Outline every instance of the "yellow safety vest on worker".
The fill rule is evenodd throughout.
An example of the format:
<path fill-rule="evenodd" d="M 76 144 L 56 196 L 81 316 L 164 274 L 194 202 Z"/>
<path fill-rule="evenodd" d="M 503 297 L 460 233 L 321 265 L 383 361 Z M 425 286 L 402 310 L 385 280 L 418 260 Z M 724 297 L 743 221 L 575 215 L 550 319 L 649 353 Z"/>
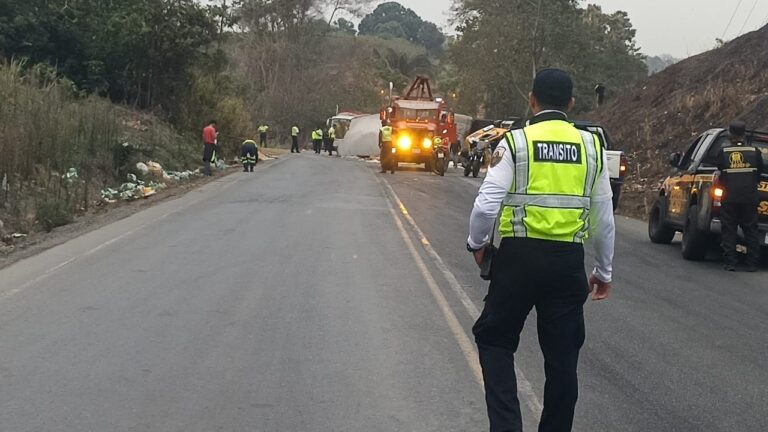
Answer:
<path fill-rule="evenodd" d="M 381 141 L 384 142 L 390 142 L 392 141 L 393 129 L 391 126 L 385 126 L 380 129 L 381 137 Z"/>
<path fill-rule="evenodd" d="M 583 243 L 588 236 L 589 226 L 588 220 L 592 191 L 603 168 L 602 148 L 599 141 L 592 133 L 581 131 L 565 120 L 553 120 L 538 123 L 506 133 L 506 141 L 514 161 L 515 177 L 510 191 L 505 199 L 500 220 L 499 231 L 502 237 L 522 237 L 564 242 Z"/>
<path fill-rule="evenodd" d="M 311 134 L 311 136 L 312 140 L 316 140 L 321 139 L 321 135 L 318 134 L 318 130 L 313 130 Z"/>
<path fill-rule="evenodd" d="M 299 128 L 297 126 L 293 126 L 291 130 L 291 135 L 295 137 L 299 135 Z"/>
<path fill-rule="evenodd" d="M 262 125 L 258 127 L 258 132 L 264 134 L 262 133 L 267 133 L 269 129 L 269 126 L 265 125 Z"/>
<path fill-rule="evenodd" d="M 328 135 L 329 139 L 335 139 L 336 135 L 335 129 L 334 127 L 330 127 L 328 130 Z"/>

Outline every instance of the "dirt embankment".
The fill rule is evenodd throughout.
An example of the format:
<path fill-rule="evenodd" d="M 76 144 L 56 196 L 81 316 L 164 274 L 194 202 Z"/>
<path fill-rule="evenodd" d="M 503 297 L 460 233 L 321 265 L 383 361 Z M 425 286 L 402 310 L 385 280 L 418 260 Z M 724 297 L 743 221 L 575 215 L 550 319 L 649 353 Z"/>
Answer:
<path fill-rule="evenodd" d="M 626 152 L 630 165 L 630 174 L 622 196 L 622 212 L 632 216 L 645 216 L 660 183 L 671 172 L 667 162 L 669 153 L 684 150 L 698 134 L 712 127 L 726 127 L 736 117 L 745 121 L 751 129 L 768 129 L 768 26 L 759 30 L 749 33 L 718 48 L 682 61 L 649 78 L 630 91 L 593 112 L 589 117 L 607 127 L 616 145 Z"/>

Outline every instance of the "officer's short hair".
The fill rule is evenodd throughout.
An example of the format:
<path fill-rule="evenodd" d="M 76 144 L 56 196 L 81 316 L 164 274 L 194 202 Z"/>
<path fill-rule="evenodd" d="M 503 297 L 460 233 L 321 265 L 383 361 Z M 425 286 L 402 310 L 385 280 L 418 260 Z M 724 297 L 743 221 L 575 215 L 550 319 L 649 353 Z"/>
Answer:
<path fill-rule="evenodd" d="M 538 72 L 534 80 L 532 92 L 539 104 L 546 107 L 563 109 L 567 108 L 573 96 L 573 81 L 567 72 L 559 69 L 544 69 Z"/>
<path fill-rule="evenodd" d="M 743 138 L 746 134 L 746 123 L 742 121 L 738 120 L 734 120 L 729 127 L 729 132 L 731 137 L 738 138 Z"/>

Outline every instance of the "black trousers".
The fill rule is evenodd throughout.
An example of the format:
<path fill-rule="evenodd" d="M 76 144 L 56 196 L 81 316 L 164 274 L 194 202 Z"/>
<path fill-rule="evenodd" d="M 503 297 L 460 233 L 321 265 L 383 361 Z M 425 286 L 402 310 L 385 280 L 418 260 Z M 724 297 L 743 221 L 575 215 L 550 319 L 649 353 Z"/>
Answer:
<path fill-rule="evenodd" d="M 267 134 L 265 133 L 260 133 L 260 146 L 265 147 L 267 146 Z"/>
<path fill-rule="evenodd" d="M 484 309 L 473 329 L 485 381 L 486 399 L 491 432 L 522 432 L 522 423 L 517 390 L 514 357 L 526 319 L 532 308 L 536 307 L 538 339 L 545 361 L 545 374 L 544 407 L 539 428 L 539 432 L 571 432 L 575 406 L 578 396 L 577 366 L 579 353 L 585 338 L 583 305 L 587 297 L 588 284 L 584 268 L 584 249 L 578 244 L 519 238 L 504 238 L 492 264 L 492 278 Z"/>
<path fill-rule="evenodd" d="M 299 153 L 298 142 L 298 137 L 296 136 L 291 136 L 292 140 L 291 153 Z"/>
<path fill-rule="evenodd" d="M 336 140 L 328 138 L 326 146 L 327 146 L 327 151 L 329 152 L 329 156 L 333 154 L 333 150 L 335 141 Z"/>
<path fill-rule="evenodd" d="M 757 205 L 748 203 L 726 203 L 722 204 L 721 217 L 723 223 L 722 240 L 722 244 L 724 256 L 724 260 L 727 264 L 735 266 L 738 262 L 738 255 L 736 249 L 738 238 L 738 227 L 741 226 L 744 235 L 747 248 L 747 266 L 758 266 L 760 259 L 760 241 L 759 237 Z"/>
<path fill-rule="evenodd" d="M 314 139 L 316 140 L 313 140 L 313 148 L 316 154 L 317 152 L 317 154 L 321 153 L 322 140 L 318 139 Z"/>
<path fill-rule="evenodd" d="M 380 152 L 380 158 L 381 172 L 385 172 L 388 169 L 392 170 L 395 161 L 393 159 L 394 157 L 392 153 L 392 142 L 386 141 L 381 143 Z"/>

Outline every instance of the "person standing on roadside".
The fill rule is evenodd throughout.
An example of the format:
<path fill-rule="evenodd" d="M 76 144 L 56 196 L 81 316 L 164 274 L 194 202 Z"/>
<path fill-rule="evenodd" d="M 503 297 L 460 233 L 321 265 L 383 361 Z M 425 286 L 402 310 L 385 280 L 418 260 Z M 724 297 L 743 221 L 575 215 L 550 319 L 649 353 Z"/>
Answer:
<path fill-rule="evenodd" d="M 311 134 L 313 145 L 313 149 L 316 154 L 320 154 L 321 153 L 322 143 L 322 129 L 318 128 L 318 129 L 313 130 Z"/>
<path fill-rule="evenodd" d="M 267 124 L 263 124 L 258 127 L 258 129 L 260 140 L 260 146 L 263 147 L 267 147 L 267 134 L 269 130 L 269 126 Z"/>
<path fill-rule="evenodd" d="M 729 128 L 731 144 L 721 149 L 718 155 L 718 168 L 720 172 L 719 180 L 724 190 L 721 213 L 723 226 L 722 237 L 722 245 L 726 271 L 735 271 L 738 263 L 738 256 L 736 248 L 738 239 L 738 227 L 742 228 L 747 248 L 747 272 L 757 272 L 760 259 L 760 244 L 758 224 L 759 186 L 761 174 L 764 170 L 764 164 L 761 152 L 754 147 L 745 145 L 746 123 L 739 121 L 733 121 Z"/>
<path fill-rule="evenodd" d="M 382 126 L 379 132 L 378 143 L 380 150 L 380 159 L 381 173 L 386 173 L 388 166 L 393 175 L 396 162 L 392 153 L 393 143 L 393 134 L 394 132 L 388 120 L 382 120 Z"/>
<path fill-rule="evenodd" d="M 536 308 L 539 343 L 544 357 L 545 384 L 543 409 L 538 432 L 571 432 L 578 392 L 577 367 L 579 352 L 585 338 L 583 307 L 590 291 L 594 300 L 606 300 L 611 290 L 615 230 L 610 183 L 604 155 L 598 138 L 591 133 L 578 130 L 568 121 L 567 113 L 574 105 L 572 80 L 566 72 L 548 68 L 537 74 L 528 100 L 534 116 L 524 128 L 511 130 L 494 150 L 489 170 L 476 199 L 470 220 L 470 230 L 467 247 L 481 268 L 487 264 L 486 258 L 490 258 L 490 285 L 484 308 L 473 329 L 485 382 L 486 400 L 491 432 L 523 431 L 518 397 L 514 361 L 524 323 L 532 308 Z M 596 264 L 589 279 L 584 270 L 584 243 L 588 236 L 595 247 Z M 490 235 L 498 216 L 501 241 L 498 251 L 488 247 Z"/>
<path fill-rule="evenodd" d="M 216 155 L 217 137 L 218 133 L 216 128 L 217 124 L 216 120 L 211 120 L 203 130 L 202 137 L 204 146 L 203 157 L 204 168 L 203 172 L 205 176 L 212 176 L 211 166 L 211 162 L 215 160 Z"/>
<path fill-rule="evenodd" d="M 299 153 L 298 141 L 300 132 L 299 127 L 295 124 L 294 124 L 291 129 L 291 139 L 292 143 L 291 148 L 291 153 Z"/>
<path fill-rule="evenodd" d="M 327 138 L 328 142 L 327 149 L 329 153 L 329 157 L 333 155 L 334 146 L 335 144 L 336 132 L 335 127 L 336 126 L 332 125 L 328 128 L 327 133 Z"/>

